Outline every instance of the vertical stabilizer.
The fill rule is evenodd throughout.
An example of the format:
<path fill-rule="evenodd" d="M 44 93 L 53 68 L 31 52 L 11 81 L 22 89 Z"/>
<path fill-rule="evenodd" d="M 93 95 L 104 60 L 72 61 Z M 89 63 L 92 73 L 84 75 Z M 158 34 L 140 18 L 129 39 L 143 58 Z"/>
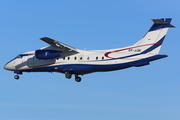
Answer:
<path fill-rule="evenodd" d="M 139 48 L 143 54 L 150 53 L 154 54 L 158 54 L 162 45 L 163 41 L 165 38 L 166 34 L 168 30 L 168 28 L 173 27 L 174 27 L 174 26 L 170 24 L 170 23 L 172 19 L 170 18 L 163 18 L 161 19 L 152 19 L 152 20 L 154 23 L 147 33 L 145 35 L 143 38 L 133 45 L 134 46 Z"/>

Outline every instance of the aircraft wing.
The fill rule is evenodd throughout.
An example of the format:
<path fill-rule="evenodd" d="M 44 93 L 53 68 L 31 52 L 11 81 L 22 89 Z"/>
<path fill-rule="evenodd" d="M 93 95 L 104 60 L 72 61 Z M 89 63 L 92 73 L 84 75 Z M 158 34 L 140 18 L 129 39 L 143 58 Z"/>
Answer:
<path fill-rule="evenodd" d="M 78 52 L 77 49 L 72 47 L 60 42 L 47 37 L 44 37 L 40 38 L 41 40 L 56 48 L 57 48 L 61 51 L 69 51 Z"/>

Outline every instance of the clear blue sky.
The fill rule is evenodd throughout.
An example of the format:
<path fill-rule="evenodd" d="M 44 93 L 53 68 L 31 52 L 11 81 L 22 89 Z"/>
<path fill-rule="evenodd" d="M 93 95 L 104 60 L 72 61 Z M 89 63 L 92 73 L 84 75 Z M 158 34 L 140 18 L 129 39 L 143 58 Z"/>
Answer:
<path fill-rule="evenodd" d="M 180 120 L 180 71 L 179 63 L 180 59 L 179 55 L 180 47 L 180 28 L 179 30 L 180 22 L 180 1 L 176 0 L 156 0 L 152 1 L 142 0 L 126 0 L 122 1 L 118 0 L 48 0 L 0 0 L 0 30 L 1 46 L 0 51 L 1 53 L 0 66 L 1 77 L 0 82 L 0 120 Z M 86 48 L 87 50 L 119 48 L 134 44 L 137 40 L 141 39 L 152 24 L 151 18 L 162 18 L 169 17 L 173 18 L 172 23 L 178 28 L 170 29 L 165 40 L 160 53 L 170 55 L 167 58 L 152 62 L 151 65 L 137 68 L 131 68 L 118 71 L 102 73 L 96 73 L 84 75 L 81 83 L 74 82 L 75 79 L 67 80 L 63 74 L 55 73 L 24 73 L 18 81 L 13 79 L 14 73 L 3 69 L 4 65 L 10 60 L 20 53 L 28 51 L 35 50 L 48 45 L 40 40 L 39 38 L 47 36 L 77 48 L 82 49 Z"/>

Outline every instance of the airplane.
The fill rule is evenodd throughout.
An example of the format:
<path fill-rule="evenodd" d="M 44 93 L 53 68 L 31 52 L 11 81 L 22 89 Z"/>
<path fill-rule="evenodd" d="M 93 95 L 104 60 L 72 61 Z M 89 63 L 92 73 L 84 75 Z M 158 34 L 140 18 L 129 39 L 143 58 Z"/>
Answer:
<path fill-rule="evenodd" d="M 119 70 L 131 67 L 139 67 L 147 65 L 152 61 L 168 57 L 167 55 L 158 54 L 166 35 L 168 28 L 173 28 L 176 27 L 170 24 L 172 18 L 164 18 L 160 19 L 151 19 L 153 22 L 153 24 L 144 37 L 134 44 L 130 46 L 122 48 L 103 50 L 80 50 L 60 42 L 47 37 L 39 38 L 51 46 L 44 47 L 34 51 L 25 52 L 20 54 L 16 57 L 7 63 L 4 67 L 4 69 L 12 71 L 16 74 L 14 78 L 18 80 L 20 75 L 24 72 L 56 72 L 65 74 L 65 77 L 69 79 L 74 75 L 75 77 L 75 81 L 80 82 L 82 78 L 78 76 L 96 72 L 105 72 L 110 71 Z"/>

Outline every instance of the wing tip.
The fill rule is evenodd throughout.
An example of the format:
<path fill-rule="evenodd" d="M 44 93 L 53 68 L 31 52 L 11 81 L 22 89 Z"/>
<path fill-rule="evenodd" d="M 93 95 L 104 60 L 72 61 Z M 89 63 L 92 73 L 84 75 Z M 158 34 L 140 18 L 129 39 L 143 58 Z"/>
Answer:
<path fill-rule="evenodd" d="M 39 39 L 44 40 L 54 40 L 48 37 L 43 37 Z"/>

